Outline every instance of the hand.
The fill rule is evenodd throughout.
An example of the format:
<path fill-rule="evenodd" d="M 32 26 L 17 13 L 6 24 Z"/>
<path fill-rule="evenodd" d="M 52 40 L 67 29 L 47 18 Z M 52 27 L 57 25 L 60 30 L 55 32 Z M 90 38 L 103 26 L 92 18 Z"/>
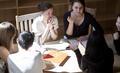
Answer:
<path fill-rule="evenodd" d="M 72 17 L 71 19 L 70 15 L 67 19 L 67 21 L 71 24 L 73 24 L 74 21 Z"/>
<path fill-rule="evenodd" d="M 71 12 L 71 16 L 70 16 L 67 18 L 68 22 L 73 24 L 73 23 L 75 20 L 77 16 L 75 12 Z"/>
<path fill-rule="evenodd" d="M 50 17 L 47 21 L 47 25 L 49 29 L 53 29 L 53 19 L 51 18 Z"/>
<path fill-rule="evenodd" d="M 51 23 L 52 25 L 53 21 L 52 17 L 51 17 L 47 19 L 47 24 Z"/>
<path fill-rule="evenodd" d="M 52 22 L 51 22 L 47 23 L 48 30 L 49 29 L 53 29 L 53 27 Z"/>

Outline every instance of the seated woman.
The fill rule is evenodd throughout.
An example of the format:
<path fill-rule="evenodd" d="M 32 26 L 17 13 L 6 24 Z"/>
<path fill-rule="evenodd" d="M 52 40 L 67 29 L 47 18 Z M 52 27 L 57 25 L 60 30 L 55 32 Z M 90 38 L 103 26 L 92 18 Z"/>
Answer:
<path fill-rule="evenodd" d="M 18 52 L 16 51 L 18 50 L 14 48 L 13 44 L 13 40 L 16 34 L 16 29 L 14 25 L 9 22 L 3 22 L 1 23 L 0 24 L 0 58 L 4 61 L 6 65 L 5 66 L 6 68 L 5 73 L 7 73 L 8 72 L 7 67 L 7 58 L 10 53 Z"/>
<path fill-rule="evenodd" d="M 117 30 L 118 31 L 113 34 L 113 35 L 115 48 L 118 55 L 120 55 L 120 13 L 117 18 L 116 24 Z"/>
<path fill-rule="evenodd" d="M 85 11 L 85 4 L 84 0 L 70 0 L 72 5 L 70 6 L 72 6 L 72 10 L 65 13 L 64 16 L 64 27 L 65 35 L 68 39 L 71 38 L 79 38 L 81 36 L 87 35 L 88 33 L 89 26 L 91 23 L 92 26 L 95 30 L 96 31 L 100 32 L 98 33 L 103 33 L 103 29 L 101 27 L 92 15 L 86 12 Z"/>
<path fill-rule="evenodd" d="M 114 59 L 113 51 L 108 47 L 105 41 L 104 35 L 99 33 L 95 31 L 93 31 L 90 35 L 88 39 L 87 45 L 85 53 L 85 55 L 83 55 L 82 60 L 81 64 L 82 63 L 81 67 L 83 70 L 87 70 L 87 73 L 113 73 L 113 69 Z"/>
<path fill-rule="evenodd" d="M 34 39 L 34 35 L 32 33 L 28 32 L 24 32 L 20 33 L 20 34 L 18 38 L 18 50 L 20 50 L 16 53 L 12 54 L 9 55 L 7 60 L 8 64 L 9 70 L 10 73 L 43 73 L 43 69 L 45 66 L 45 65 L 42 60 L 42 56 L 40 52 L 36 51 L 30 51 L 30 48 L 33 44 Z"/>
<path fill-rule="evenodd" d="M 6 57 L 7 57 L 9 53 L 13 53 L 17 51 L 18 50 L 14 49 L 13 42 L 13 40 L 16 34 L 16 29 L 13 24 L 12 24 L 9 22 L 3 22 L 1 23 L 0 24 L 0 36 L 1 34 L 0 39 L 0 48 L 1 46 L 0 51 L 0 57 L 5 61 L 6 61 Z M 5 57 L 4 58 L 4 56 L 5 56 Z"/>
<path fill-rule="evenodd" d="M 88 34 L 89 25 L 93 25 L 91 26 L 95 29 L 93 30 L 96 31 L 99 33 L 103 34 L 104 32 L 100 25 L 98 23 L 92 15 L 86 12 L 85 11 L 85 4 L 84 0 L 70 0 L 71 2 L 71 6 L 72 10 L 65 13 L 64 16 L 64 26 L 65 36 L 66 36 L 65 38 L 69 39 L 74 38 L 78 38 L 78 40 L 82 40 L 81 39 L 80 37 Z M 78 43 L 75 44 L 77 45 L 70 44 L 73 46 L 72 49 L 73 51 L 74 49 L 75 54 L 76 54 L 79 61 L 80 63 L 81 61 L 81 55 L 79 54 L 79 50 L 77 49 Z"/>
<path fill-rule="evenodd" d="M 39 44 L 43 44 L 51 39 L 53 40 L 57 39 L 58 35 L 58 30 L 57 32 L 58 26 L 58 22 L 57 18 L 53 15 L 53 5 L 49 3 L 45 2 L 41 2 L 40 4 L 39 2 L 38 8 L 39 8 L 41 12 L 41 16 L 38 16 L 34 21 L 32 25 L 32 29 L 35 34 L 35 39 Z"/>

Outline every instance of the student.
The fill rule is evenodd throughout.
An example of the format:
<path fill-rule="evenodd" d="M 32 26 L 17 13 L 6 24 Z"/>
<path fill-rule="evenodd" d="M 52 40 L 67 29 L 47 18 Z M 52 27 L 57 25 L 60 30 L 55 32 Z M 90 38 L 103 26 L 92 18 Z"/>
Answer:
<path fill-rule="evenodd" d="M 18 51 L 19 52 L 12 54 L 9 55 L 7 60 L 8 64 L 9 70 L 10 73 L 43 73 L 43 69 L 45 66 L 42 60 L 42 56 L 40 52 L 36 51 L 30 51 L 30 49 L 29 49 L 33 44 L 34 39 L 34 35 L 32 33 L 28 32 L 24 32 L 20 33 L 20 34 L 18 38 Z"/>
<path fill-rule="evenodd" d="M 58 26 L 58 22 L 57 18 L 53 15 L 53 5 L 49 3 L 45 2 L 42 2 L 38 4 L 38 7 L 41 12 L 41 16 L 38 16 L 34 21 L 32 25 L 32 29 L 35 34 L 35 39 L 39 44 L 43 44 L 48 41 L 52 40 L 56 40 L 58 36 L 58 30 L 57 32 Z"/>
<path fill-rule="evenodd" d="M 64 21 L 63 19 L 64 23 L 64 27 L 65 35 L 68 39 L 71 38 L 79 38 L 81 36 L 87 35 L 88 33 L 89 26 L 91 23 L 92 27 L 96 30 L 95 31 L 101 32 L 99 33 L 103 33 L 103 29 L 101 27 L 92 15 L 86 12 L 85 11 L 85 4 L 84 0 L 70 0 L 71 2 L 71 6 L 72 10 L 67 12 L 64 14 L 64 19 L 63 17 Z"/>
<path fill-rule="evenodd" d="M 9 53 L 12 53 L 17 51 L 18 50 L 14 49 L 13 42 L 13 40 L 16 34 L 16 29 L 14 25 L 12 23 L 8 22 L 3 22 L 1 23 L 0 24 L 0 36 L 1 34 L 0 39 L 0 48 L 1 46 L 0 51 L 0 56 L 5 62 L 6 60 L 6 55 L 7 57 Z M 4 58 L 4 56 L 5 56 L 5 57 Z"/>
<path fill-rule="evenodd" d="M 81 40 L 80 37 L 83 36 L 88 35 L 88 33 L 89 25 L 93 25 L 92 26 L 95 30 L 96 31 L 99 33 L 103 34 L 104 33 L 102 28 L 101 27 L 99 23 L 98 25 L 98 23 L 92 15 L 86 12 L 85 11 L 85 4 L 84 0 L 70 0 L 72 10 L 65 13 L 64 16 L 63 20 L 64 22 L 64 30 L 65 36 L 67 39 L 71 39 L 75 38 L 79 40 Z M 75 47 L 71 49 L 74 50 L 75 53 L 77 57 L 79 62 L 81 63 L 81 59 L 79 59 L 83 56 L 79 54 L 79 49 L 77 49 L 78 43 L 74 46 L 72 47 Z M 71 45 L 73 45 L 72 43 Z"/>
<path fill-rule="evenodd" d="M 16 29 L 14 25 L 12 23 L 8 22 L 4 22 L 0 23 L 0 57 L 5 63 L 4 67 L 5 65 L 5 73 L 9 72 L 8 71 L 7 66 L 7 58 L 10 53 L 18 52 L 16 51 L 18 50 L 13 47 L 13 40 L 16 34 Z"/>
<path fill-rule="evenodd" d="M 85 53 L 85 55 L 83 55 L 82 59 L 82 63 L 81 67 L 82 66 L 81 68 L 84 70 L 87 70 L 87 73 L 113 73 L 113 69 L 114 59 L 113 51 L 108 47 L 105 41 L 104 35 L 99 33 L 95 31 L 93 31 L 90 35 L 88 39 L 87 45 Z"/>
<path fill-rule="evenodd" d="M 120 55 L 120 13 L 117 18 L 116 24 L 117 30 L 118 31 L 113 34 L 113 35 L 115 48 L 118 55 Z"/>

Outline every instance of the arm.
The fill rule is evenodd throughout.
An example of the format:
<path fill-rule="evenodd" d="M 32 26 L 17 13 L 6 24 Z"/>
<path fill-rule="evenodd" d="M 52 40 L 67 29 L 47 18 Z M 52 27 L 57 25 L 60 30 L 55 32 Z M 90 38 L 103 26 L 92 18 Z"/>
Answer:
<path fill-rule="evenodd" d="M 56 40 L 58 36 L 58 31 L 57 30 L 53 30 L 55 29 L 53 28 L 50 29 L 51 37 L 53 40 Z"/>
<path fill-rule="evenodd" d="M 32 32 L 36 33 L 35 34 L 35 36 L 41 36 L 42 32 L 39 30 L 41 22 L 40 19 L 40 17 L 38 17 L 33 21 L 32 26 Z"/>
<path fill-rule="evenodd" d="M 41 17 L 37 17 L 34 21 L 32 25 L 32 32 L 36 33 L 35 34 L 35 37 L 38 39 L 36 39 L 39 44 L 43 44 L 45 41 L 47 37 L 47 35 L 49 32 L 48 25 L 44 31 L 42 30 L 43 28 L 42 27 L 43 25 L 41 21 L 42 20 Z"/>
<path fill-rule="evenodd" d="M 67 36 L 68 35 L 72 35 L 73 33 L 73 28 L 74 24 L 73 23 L 73 19 L 70 17 L 68 17 L 67 20 L 69 22 L 68 27 L 66 31 Z"/>
<path fill-rule="evenodd" d="M 43 44 L 47 38 L 49 31 L 48 27 L 47 27 L 42 35 L 43 36 L 39 36 L 40 42 L 38 43 Z"/>
<path fill-rule="evenodd" d="M 4 59 L 4 62 L 7 62 L 8 55 L 10 54 L 7 48 L 1 46 L 0 49 L 0 59 L 1 57 L 3 61 Z"/>
<path fill-rule="evenodd" d="M 52 38 L 54 40 L 56 40 L 58 36 L 58 30 L 57 29 L 59 28 L 58 23 L 58 21 L 56 17 L 55 16 L 54 21 L 52 24 L 53 24 L 52 28 L 50 28 L 51 39 Z"/>
<path fill-rule="evenodd" d="M 71 16 L 67 13 L 65 14 L 64 15 L 64 20 L 63 18 L 64 23 L 64 27 L 65 35 L 68 37 L 72 35 L 73 33 L 73 22 L 71 17 L 68 16 Z"/>

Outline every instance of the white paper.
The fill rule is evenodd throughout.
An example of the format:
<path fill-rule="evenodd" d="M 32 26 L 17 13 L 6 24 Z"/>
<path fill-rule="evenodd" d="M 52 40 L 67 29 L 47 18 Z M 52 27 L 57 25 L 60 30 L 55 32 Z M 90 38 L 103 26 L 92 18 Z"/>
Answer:
<path fill-rule="evenodd" d="M 71 56 L 70 57 L 67 61 L 63 66 L 59 66 L 59 64 L 54 66 L 56 66 L 56 67 L 50 70 L 47 71 L 58 72 L 82 72 L 82 71 L 79 67 L 77 59 L 75 53 L 71 50 L 65 50 L 65 52 L 69 55 L 67 56 Z"/>
<path fill-rule="evenodd" d="M 80 43 L 79 42 L 78 48 L 82 55 L 85 55 L 85 47 Z"/>
<path fill-rule="evenodd" d="M 47 50 L 51 49 L 62 50 L 66 50 L 66 49 L 69 45 L 69 43 L 64 43 L 66 42 L 62 43 L 54 44 L 42 45 L 42 48 L 46 48 Z"/>

